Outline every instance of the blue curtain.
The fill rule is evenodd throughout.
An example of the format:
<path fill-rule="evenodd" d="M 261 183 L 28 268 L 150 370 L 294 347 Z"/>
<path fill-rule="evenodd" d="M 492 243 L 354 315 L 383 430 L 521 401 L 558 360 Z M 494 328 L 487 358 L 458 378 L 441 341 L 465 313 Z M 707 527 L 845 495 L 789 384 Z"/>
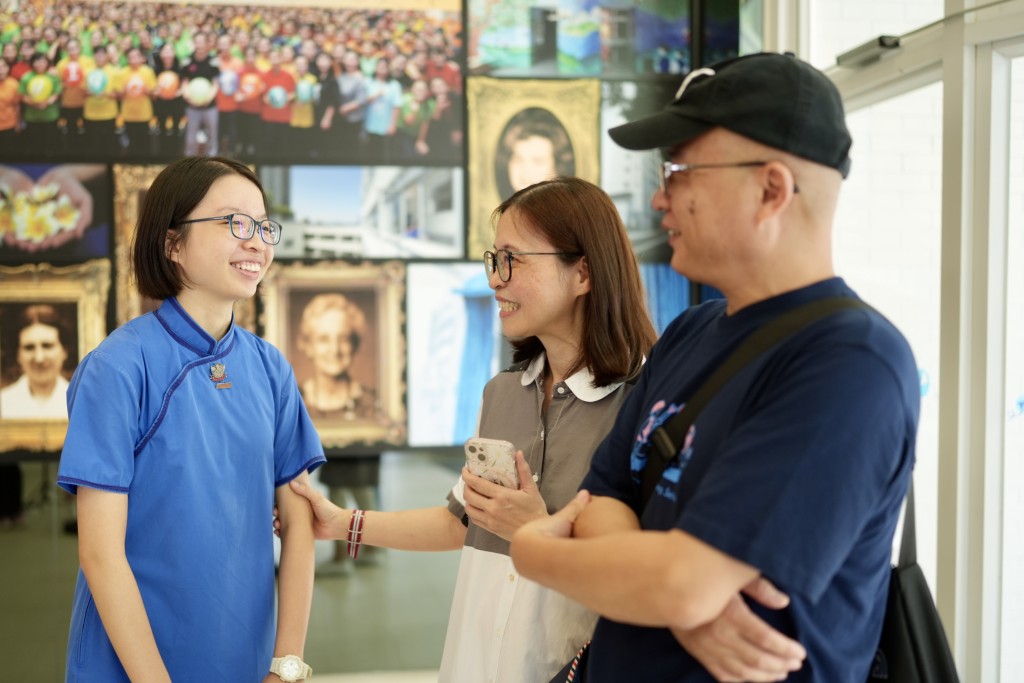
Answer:
<path fill-rule="evenodd" d="M 690 284 L 688 279 L 678 274 L 667 263 L 641 263 L 640 267 L 649 313 L 656 331 L 659 337 L 670 322 L 689 306 L 690 298 Z"/>
<path fill-rule="evenodd" d="M 480 273 L 466 280 L 456 292 L 464 297 L 466 317 L 466 336 L 463 348 L 458 384 L 453 443 L 460 444 L 473 435 L 475 429 L 484 386 L 490 378 L 495 345 L 495 326 L 496 304 L 485 273 L 481 269 Z"/>

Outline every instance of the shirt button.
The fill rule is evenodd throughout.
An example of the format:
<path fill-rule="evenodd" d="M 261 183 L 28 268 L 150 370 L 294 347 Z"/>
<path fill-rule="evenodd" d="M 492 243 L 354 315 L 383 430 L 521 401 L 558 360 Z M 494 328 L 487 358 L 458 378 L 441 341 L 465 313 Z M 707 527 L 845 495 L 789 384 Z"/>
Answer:
<path fill-rule="evenodd" d="M 510 582 L 514 582 L 515 580 L 515 575 L 513 574 L 509 574 L 509 578 L 508 576 Z"/>
<path fill-rule="evenodd" d="M 564 394 L 565 392 L 565 388 L 564 386 L 560 386 L 557 388 L 557 392 L 560 394 Z"/>

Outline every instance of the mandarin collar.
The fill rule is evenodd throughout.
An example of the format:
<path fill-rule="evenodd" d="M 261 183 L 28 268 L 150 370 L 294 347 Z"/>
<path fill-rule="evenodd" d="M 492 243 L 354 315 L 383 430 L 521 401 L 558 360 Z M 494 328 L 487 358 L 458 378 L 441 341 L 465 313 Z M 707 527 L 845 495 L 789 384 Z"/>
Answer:
<path fill-rule="evenodd" d="M 589 403 L 597 402 L 615 391 L 623 383 L 617 382 L 598 387 L 593 386 L 593 376 L 588 367 L 584 367 L 559 384 L 564 384 L 578 398 Z M 521 379 L 522 386 L 527 386 L 535 382 L 539 385 L 543 377 L 543 372 L 546 362 L 546 355 L 543 351 L 531 360 Z"/>
<path fill-rule="evenodd" d="M 229 349 L 234 340 L 235 322 L 233 312 L 231 323 L 225 335 L 218 341 L 206 332 L 184 309 L 174 296 L 165 300 L 154 313 L 161 324 L 170 335 L 178 344 L 191 350 L 199 356 L 210 356 L 222 351 Z"/>

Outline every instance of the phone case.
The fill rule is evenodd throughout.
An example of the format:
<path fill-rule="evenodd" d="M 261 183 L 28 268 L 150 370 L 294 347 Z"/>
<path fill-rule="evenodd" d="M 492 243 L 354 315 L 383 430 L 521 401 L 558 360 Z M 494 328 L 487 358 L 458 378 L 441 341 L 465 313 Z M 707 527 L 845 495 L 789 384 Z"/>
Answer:
<path fill-rule="evenodd" d="M 465 450 L 467 465 L 469 472 L 500 485 L 512 488 L 518 488 L 518 476 L 515 464 L 515 446 L 508 441 L 475 437 L 468 440 L 465 445 Z"/>

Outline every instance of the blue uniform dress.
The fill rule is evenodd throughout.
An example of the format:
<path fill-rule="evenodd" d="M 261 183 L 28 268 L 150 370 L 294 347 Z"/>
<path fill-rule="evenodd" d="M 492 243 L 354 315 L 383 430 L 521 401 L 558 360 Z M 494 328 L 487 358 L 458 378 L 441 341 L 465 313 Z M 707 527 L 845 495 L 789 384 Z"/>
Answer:
<path fill-rule="evenodd" d="M 891 324 L 873 311 L 847 310 L 817 322 L 749 365 L 705 407 L 674 460 L 670 463 L 640 520 L 644 529 L 680 529 L 756 568 L 793 598 L 788 609 L 770 611 L 748 603 L 773 626 L 804 644 L 809 654 L 803 666 L 787 680 L 825 683 L 864 682 L 877 645 L 887 596 L 892 539 L 913 465 L 920 396 L 916 365 L 906 340 Z M 650 433 L 680 409 L 706 377 L 749 333 L 782 313 L 811 300 L 833 296 L 856 296 L 840 279 L 834 278 L 757 303 L 728 317 L 722 299 L 688 310 L 670 325 L 654 350 L 611 433 L 598 449 L 582 486 L 596 495 L 611 496 L 639 511 L 641 472 L 648 458 Z M 656 680 L 662 682 L 713 681 L 712 677 L 686 653 L 667 629 L 638 627 L 601 618 L 595 632 L 586 681 Z"/>
<path fill-rule="evenodd" d="M 291 368 L 277 348 L 234 324 L 220 341 L 215 341 L 192 320 L 175 299 L 169 299 L 156 311 L 122 325 L 80 363 L 68 390 L 69 426 L 60 464 L 58 484 L 73 494 L 82 486 L 129 495 L 125 548 L 128 561 L 137 580 L 160 653 L 173 681 L 259 681 L 268 673 L 275 634 L 273 536 L 270 527 L 275 488 L 325 462 L 320 441 L 301 400 Z M 105 632 L 83 573 L 78 573 L 68 645 L 66 681 L 112 683 L 128 680 Z"/>

